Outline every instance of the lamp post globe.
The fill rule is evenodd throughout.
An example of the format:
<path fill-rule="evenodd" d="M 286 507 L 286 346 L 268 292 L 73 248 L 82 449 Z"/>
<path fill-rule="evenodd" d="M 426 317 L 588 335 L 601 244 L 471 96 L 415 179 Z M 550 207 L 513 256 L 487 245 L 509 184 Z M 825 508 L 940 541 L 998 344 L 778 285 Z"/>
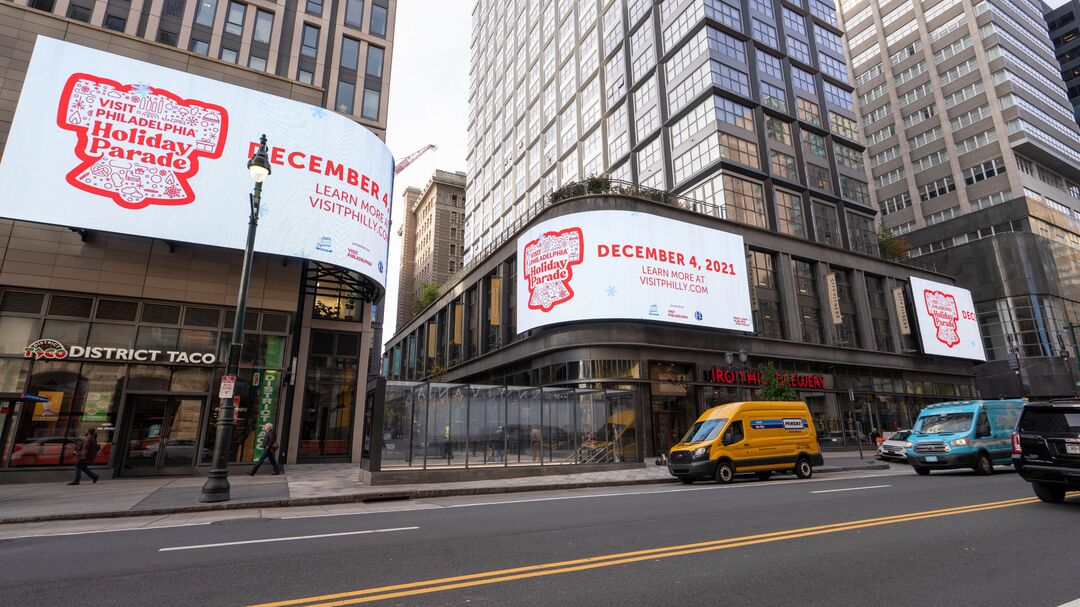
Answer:
<path fill-rule="evenodd" d="M 246 306 L 261 199 L 262 184 L 272 172 L 267 152 L 267 140 L 264 133 L 260 138 L 260 145 L 247 164 L 249 174 L 254 183 L 254 190 L 249 196 L 249 222 L 236 310 L 225 375 L 235 380 L 238 373 L 243 341 L 244 320 L 246 316 Z M 221 502 L 230 500 L 230 484 L 228 480 L 228 457 L 231 450 L 231 441 L 234 423 L 234 404 L 232 395 L 221 392 L 216 426 L 211 468 L 204 483 L 200 497 L 200 502 Z"/>

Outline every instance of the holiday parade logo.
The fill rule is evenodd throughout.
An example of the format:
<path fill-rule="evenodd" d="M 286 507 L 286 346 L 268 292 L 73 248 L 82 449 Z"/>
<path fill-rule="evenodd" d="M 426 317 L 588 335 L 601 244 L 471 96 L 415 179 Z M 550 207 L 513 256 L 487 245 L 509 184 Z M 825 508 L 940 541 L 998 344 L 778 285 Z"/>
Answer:
<path fill-rule="evenodd" d="M 937 290 L 924 290 L 924 300 L 928 314 L 932 317 L 936 332 L 936 339 L 950 348 L 961 342 L 958 334 L 958 324 L 959 316 L 958 307 L 954 296 Z"/>
<path fill-rule="evenodd" d="M 528 308 L 548 312 L 559 304 L 568 301 L 575 296 L 570 284 L 573 277 L 573 266 L 582 262 L 583 244 L 582 229 L 576 227 L 554 232 L 547 232 L 525 245 L 523 253 L 523 271 L 528 287 L 529 295 Z"/>
<path fill-rule="evenodd" d="M 151 205 L 181 205 L 191 203 L 195 197 L 187 181 L 198 172 L 199 157 L 219 158 L 224 150 L 229 116 L 223 107 L 200 101 L 181 98 L 168 91 L 144 85 L 125 85 L 112 80 L 77 72 L 69 77 L 62 94 L 56 120 L 60 127 L 79 134 L 75 153 L 82 162 L 66 175 L 68 183 L 84 191 L 109 198 L 124 208 L 139 209 Z"/>

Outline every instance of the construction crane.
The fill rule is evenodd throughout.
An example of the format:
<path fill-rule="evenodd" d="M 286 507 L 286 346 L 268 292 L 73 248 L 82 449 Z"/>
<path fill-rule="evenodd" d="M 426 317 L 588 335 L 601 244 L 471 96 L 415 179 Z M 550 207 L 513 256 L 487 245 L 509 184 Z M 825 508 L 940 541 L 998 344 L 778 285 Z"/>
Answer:
<path fill-rule="evenodd" d="M 409 166 L 429 150 L 434 151 L 438 151 L 438 146 L 434 144 L 428 144 L 419 150 L 407 156 L 395 164 L 394 174 L 397 175 L 404 171 Z"/>

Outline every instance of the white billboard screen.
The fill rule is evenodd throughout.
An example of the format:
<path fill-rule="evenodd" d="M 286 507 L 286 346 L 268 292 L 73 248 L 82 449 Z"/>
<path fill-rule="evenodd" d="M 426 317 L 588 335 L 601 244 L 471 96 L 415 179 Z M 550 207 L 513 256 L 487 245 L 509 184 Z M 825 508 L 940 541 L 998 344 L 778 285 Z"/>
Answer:
<path fill-rule="evenodd" d="M 609 210 L 577 213 L 544 221 L 525 232 L 517 239 L 517 331 L 523 331 L 548 324 L 584 320 L 613 319 L 640 319 L 752 332 L 753 328 L 745 255 L 742 236 L 662 217 L 637 212 Z"/>
<path fill-rule="evenodd" d="M 263 132 L 268 138 L 272 174 L 264 185 L 256 251 L 317 260 L 361 272 L 384 286 L 394 161 L 390 151 L 372 132 L 345 117 L 324 109 L 183 72 L 44 37 L 38 37 L 0 166 L 0 217 L 240 249 L 244 248 L 250 195 L 253 185 L 245 166 Z"/>
<path fill-rule="evenodd" d="M 910 281 L 921 339 L 925 354 L 986 361 L 978 321 L 970 291 L 958 287 L 910 276 Z"/>

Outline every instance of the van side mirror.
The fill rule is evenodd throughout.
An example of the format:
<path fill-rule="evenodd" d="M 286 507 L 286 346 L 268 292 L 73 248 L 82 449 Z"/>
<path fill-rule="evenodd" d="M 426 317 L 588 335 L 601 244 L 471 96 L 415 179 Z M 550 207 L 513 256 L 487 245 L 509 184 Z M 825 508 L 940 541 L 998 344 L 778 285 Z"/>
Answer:
<path fill-rule="evenodd" d="M 732 444 L 734 436 L 732 431 L 728 430 L 723 436 L 722 443 L 724 445 L 728 445 Z"/>

